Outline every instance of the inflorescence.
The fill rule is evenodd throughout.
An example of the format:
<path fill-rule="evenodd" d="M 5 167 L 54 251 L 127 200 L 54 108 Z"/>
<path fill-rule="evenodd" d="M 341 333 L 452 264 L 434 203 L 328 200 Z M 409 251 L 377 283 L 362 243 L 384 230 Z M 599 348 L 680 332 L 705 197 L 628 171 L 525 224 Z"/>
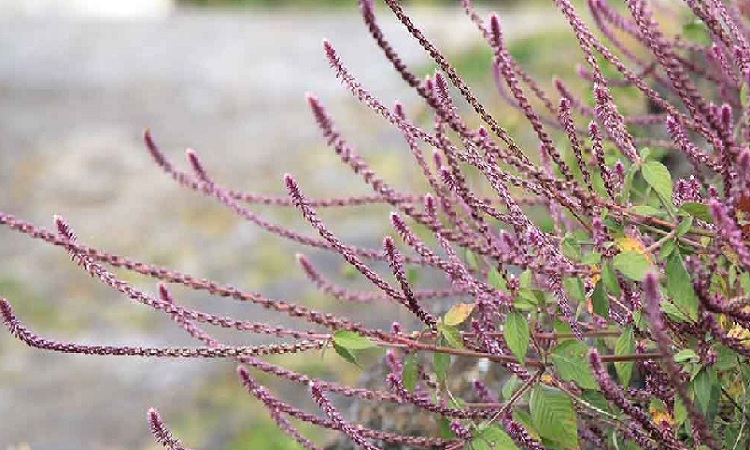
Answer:
<path fill-rule="evenodd" d="M 424 190 L 403 192 L 383 179 L 344 137 L 318 96 L 307 94 L 308 106 L 330 149 L 374 192 L 369 195 L 311 200 L 291 173 L 283 177 L 287 196 L 270 196 L 232 189 L 215 180 L 194 150 L 187 150 L 188 171 L 180 170 L 146 130 L 144 142 L 155 163 L 178 184 L 209 197 L 256 226 L 302 246 L 334 252 L 373 285 L 370 291 L 355 291 L 325 277 L 303 253 L 296 256 L 303 272 L 320 291 L 338 300 L 363 304 L 391 301 L 414 317 L 385 331 L 348 318 L 92 248 L 79 241 L 66 220 L 55 215 L 52 232 L 0 211 L 0 225 L 65 249 L 75 263 L 95 279 L 133 300 L 165 314 L 201 345 L 189 348 L 86 345 L 43 338 L 20 322 L 7 299 L 0 299 L 2 321 L 13 335 L 31 347 L 71 354 L 231 359 L 237 362 L 240 384 L 267 409 L 277 426 L 306 449 L 321 448 L 297 429 L 298 421 L 339 432 L 362 449 L 375 450 L 387 445 L 449 449 L 558 449 L 587 448 L 698 449 L 745 448 L 750 445 L 748 404 L 750 316 L 750 6 L 745 0 L 685 0 L 681 7 L 642 0 L 625 0 L 620 8 L 601 0 L 584 2 L 595 28 L 588 24 L 571 0 L 553 0 L 577 39 L 585 63 L 578 68 L 582 92 L 557 78 L 548 90 L 514 59 L 498 15 L 479 16 L 469 0 L 459 2 L 492 52 L 491 74 L 499 97 L 527 122 L 536 142 L 530 146 L 515 140 L 396 0 L 384 3 L 435 63 L 435 73 L 422 78 L 407 67 L 378 24 L 372 0 L 358 0 L 364 23 L 391 66 L 428 107 L 429 117 L 410 117 L 400 102 L 389 108 L 357 80 L 331 42 L 323 41 L 324 54 L 344 88 L 401 134 Z M 356 387 L 315 378 L 262 360 L 267 355 L 320 351 L 330 347 L 350 361 L 367 348 L 386 348 L 385 373 L 378 388 Z M 382 249 L 353 246 L 334 234 L 318 214 L 320 208 L 353 208 L 375 204 L 389 205 L 392 234 L 382 239 Z M 355 423 L 334 405 L 336 396 L 409 407 L 446 425 L 417 436 Z M 175 284 L 256 305 L 309 323 L 309 330 L 225 317 L 181 306 L 168 287 Z M 252 376 L 260 371 L 305 386 L 319 409 L 316 415 L 280 399 Z M 307 235 L 274 223 L 252 210 L 254 204 L 296 208 L 315 233 Z M 280 338 L 283 343 L 249 346 L 228 345 L 210 335 L 207 325 Z M 453 389 L 451 365 L 465 359 L 478 361 L 467 397 Z M 155 440 L 170 450 L 186 448 L 167 428 L 156 410 L 150 409 L 147 418 Z M 159 280 L 154 293 L 142 292 L 111 270 L 124 269 Z M 667 154 L 689 162 L 692 173 L 680 179 L 660 160 Z M 442 274 L 443 284 L 421 289 L 410 275 L 415 270 Z M 643 111 L 618 101 L 623 95 L 641 97 Z M 501 371 L 500 383 L 491 381 L 488 374 Z"/>

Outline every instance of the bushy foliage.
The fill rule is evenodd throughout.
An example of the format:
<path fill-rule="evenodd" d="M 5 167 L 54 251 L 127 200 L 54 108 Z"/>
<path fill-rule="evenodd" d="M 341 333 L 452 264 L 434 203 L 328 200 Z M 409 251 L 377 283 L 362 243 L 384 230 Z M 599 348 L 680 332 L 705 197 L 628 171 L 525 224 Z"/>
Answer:
<path fill-rule="evenodd" d="M 144 141 L 155 162 L 180 185 L 211 197 L 251 223 L 299 244 L 336 253 L 374 285 L 373 292 L 352 291 L 325 278 L 303 254 L 297 259 L 309 278 L 326 294 L 349 303 L 396 302 L 412 313 L 414 320 L 382 331 L 349 319 L 98 250 L 78 241 L 66 221 L 56 216 L 56 230 L 49 231 L 2 212 L 0 224 L 67 250 L 85 271 L 126 296 L 166 314 L 204 346 L 192 348 L 155 348 L 83 345 L 44 339 L 20 323 L 4 298 L 0 303 L 4 323 L 15 336 L 32 347 L 69 353 L 159 357 L 231 358 L 239 362 L 238 377 L 249 393 L 260 400 L 279 427 L 306 448 L 320 448 L 294 427 L 297 420 L 340 432 L 362 449 L 390 446 L 453 449 L 738 449 L 750 446 L 748 399 L 750 340 L 750 52 L 747 2 L 685 0 L 684 5 L 628 0 L 618 9 L 603 0 L 589 0 L 586 5 L 597 32 L 569 0 L 554 1 L 579 43 L 584 63 L 578 73 L 589 89 L 577 95 L 564 81 L 555 80 L 556 93 L 547 92 L 510 56 L 498 15 L 481 18 L 467 0 L 461 4 L 493 53 L 492 70 L 499 96 L 525 117 L 538 143 L 523 149 L 473 93 L 453 67 L 412 22 L 397 0 L 384 2 L 437 64 L 434 74 L 421 80 L 403 63 L 378 26 L 371 0 L 359 1 L 366 26 L 392 66 L 431 110 L 430 118 L 409 119 L 400 103 L 390 109 L 364 88 L 342 62 L 332 43 L 324 42 L 324 53 L 344 87 L 401 133 L 426 191 L 402 192 L 381 178 L 343 137 L 317 96 L 307 96 L 311 112 L 329 146 L 375 193 L 369 196 L 309 199 L 291 174 L 283 178 L 289 197 L 272 197 L 229 189 L 212 178 L 193 150 L 186 152 L 191 171 L 179 170 L 146 131 Z M 263 361 L 263 355 L 315 351 L 330 347 L 353 364 L 361 351 L 384 347 L 386 372 L 377 388 L 355 387 L 318 379 Z M 368 204 L 390 204 L 393 235 L 384 237 L 382 249 L 351 246 L 332 233 L 315 211 L 327 207 L 353 208 Z M 223 317 L 180 306 L 168 291 L 169 282 L 246 302 L 309 322 L 315 329 L 295 329 Z M 415 416 L 433 417 L 437 426 L 417 436 L 355 424 L 335 407 L 332 395 L 411 407 Z M 316 415 L 283 401 L 253 378 L 258 371 L 307 385 L 320 411 Z M 295 207 L 320 236 L 314 237 L 271 223 L 251 210 L 253 203 Z M 246 347 L 226 345 L 208 334 L 207 325 L 284 338 L 287 343 Z M 114 266 L 160 279 L 156 294 L 140 291 L 109 270 Z M 477 360 L 469 393 L 452 389 L 457 360 Z M 154 437 L 167 448 L 182 449 L 153 409 L 147 414 Z M 443 287 L 416 288 L 412 273 L 442 273 Z M 683 160 L 692 167 L 683 178 L 663 162 Z M 623 86 L 628 96 L 627 109 L 614 92 Z M 642 110 L 634 110 L 632 96 L 640 95 Z"/>

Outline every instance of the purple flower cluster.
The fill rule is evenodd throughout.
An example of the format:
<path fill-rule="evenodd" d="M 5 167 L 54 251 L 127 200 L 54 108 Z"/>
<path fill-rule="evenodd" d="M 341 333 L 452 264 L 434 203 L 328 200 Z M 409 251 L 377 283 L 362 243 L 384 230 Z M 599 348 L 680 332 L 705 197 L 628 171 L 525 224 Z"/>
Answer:
<path fill-rule="evenodd" d="M 398 101 L 390 108 L 362 85 L 331 42 L 323 41 L 323 54 L 346 90 L 401 134 L 415 167 L 414 192 L 401 190 L 381 176 L 345 138 L 316 94 L 306 96 L 312 117 L 335 156 L 373 190 L 371 195 L 310 199 L 292 174 L 283 176 L 287 196 L 271 196 L 228 188 L 215 179 L 194 150 L 186 150 L 188 170 L 181 170 L 145 131 L 144 144 L 156 164 L 178 184 L 208 197 L 254 225 L 301 246 L 335 253 L 371 284 L 370 290 L 353 290 L 321 273 L 310 256 L 295 255 L 305 276 L 325 295 L 366 308 L 375 303 L 393 303 L 410 315 L 388 329 L 96 249 L 82 244 L 64 218 L 55 216 L 53 232 L 0 211 L 0 225 L 65 249 L 80 268 L 121 295 L 166 315 L 201 345 L 189 348 L 157 348 L 68 343 L 42 337 L 19 322 L 7 299 L 0 299 L 0 315 L 9 332 L 29 346 L 57 352 L 102 355 L 231 359 L 237 363 L 240 385 L 266 409 L 279 428 L 306 449 L 322 448 L 296 428 L 299 421 L 339 432 L 362 449 L 396 445 L 420 448 L 608 448 L 676 449 L 748 447 L 747 377 L 740 367 L 750 359 L 750 85 L 750 6 L 742 0 L 687 0 L 682 8 L 641 0 L 585 2 L 593 28 L 570 0 L 553 1 L 575 37 L 583 57 L 576 80 L 555 79 L 550 91 L 518 62 L 497 13 L 484 20 L 468 0 L 459 3 L 491 51 L 490 72 L 499 98 L 508 104 L 502 113 L 522 119 L 512 134 L 480 99 L 396 0 L 383 2 L 434 62 L 435 72 L 422 78 L 409 68 L 379 26 L 372 0 L 358 1 L 366 29 L 399 76 L 416 92 L 429 114 L 413 114 Z M 263 356 L 317 351 L 331 347 L 350 362 L 368 348 L 384 347 L 386 372 L 374 389 L 319 379 L 263 360 Z M 318 213 L 320 208 L 361 208 L 388 204 L 392 229 L 378 249 L 352 245 L 333 233 Z M 179 285 L 267 309 L 309 323 L 310 330 L 235 319 L 182 306 L 168 286 Z M 409 409 L 445 425 L 416 434 L 355 423 L 335 406 L 338 396 Z M 254 371 L 306 386 L 318 409 L 312 413 L 283 400 L 254 378 Z M 294 208 L 311 228 L 309 235 L 273 222 L 254 210 L 254 204 Z M 203 329 L 209 325 L 241 333 L 266 334 L 284 342 L 252 346 L 227 345 Z M 155 441 L 170 449 L 184 449 L 152 408 L 147 418 Z M 121 268 L 159 280 L 154 293 L 142 292 L 111 270 Z M 476 360 L 461 392 L 459 361 Z M 678 175 L 668 161 L 686 160 L 692 173 Z M 429 273 L 430 287 L 410 274 Z M 621 100 L 638 95 L 641 107 Z"/>

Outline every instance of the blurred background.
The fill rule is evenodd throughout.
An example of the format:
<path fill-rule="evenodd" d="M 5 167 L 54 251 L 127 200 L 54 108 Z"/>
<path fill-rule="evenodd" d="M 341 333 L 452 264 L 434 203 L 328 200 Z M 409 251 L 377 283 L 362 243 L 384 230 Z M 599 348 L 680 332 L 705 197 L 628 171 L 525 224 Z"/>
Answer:
<path fill-rule="evenodd" d="M 348 95 L 335 78 L 322 54 L 321 39 L 329 38 L 353 73 L 387 104 L 402 99 L 409 114 L 419 114 L 423 108 L 382 57 L 367 33 L 353 0 L 196 0 L 181 2 L 170 0 L 0 0 L 0 210 L 50 228 L 53 214 L 64 215 L 84 244 L 240 287 L 386 326 L 396 316 L 384 310 L 342 305 L 315 292 L 295 263 L 294 253 L 304 250 L 328 276 L 345 278 L 348 286 L 368 286 L 345 270 L 336 256 L 307 251 L 248 225 L 211 200 L 178 187 L 154 165 L 141 143 L 142 129 L 148 126 L 166 154 L 184 166 L 184 148 L 196 148 L 209 171 L 227 187 L 283 195 L 282 174 L 292 172 L 310 196 L 347 195 L 369 192 L 327 148 L 307 109 L 304 92 L 315 91 L 334 116 L 347 137 L 384 177 L 407 189 L 411 184 L 409 165 L 401 163 L 408 153 L 399 135 Z M 148 407 L 157 407 L 180 438 L 193 448 L 282 450 L 299 448 L 276 430 L 264 411 L 237 383 L 233 363 L 58 355 L 27 348 L 4 332 L 0 333 L 0 450 L 155 449 L 144 419 Z M 0 227 L 0 294 L 12 302 L 20 319 L 45 337 L 91 343 L 145 345 L 194 345 L 171 321 L 93 281 L 61 250 Z M 491 6 L 501 12 L 513 55 L 547 81 L 553 73 L 571 78 L 573 64 L 560 65 L 560 48 L 572 40 L 550 2 L 498 1 Z M 472 24 L 451 1 L 411 1 L 408 7 L 416 21 L 496 110 L 503 105 L 492 92 L 488 53 Z M 322 216 L 347 243 L 377 247 L 389 229 L 385 206 L 363 210 L 325 211 Z M 257 307 L 174 288 L 178 302 L 213 312 L 272 323 L 300 326 Z M 271 359 L 322 377 L 355 380 L 360 374 L 332 354 Z M 378 19 L 405 61 L 423 74 L 433 70 L 427 58 L 382 6 Z M 312 234 L 295 211 L 256 207 L 266 217 Z M 136 286 L 153 293 L 154 281 L 118 272 Z M 236 343 L 257 344 L 260 338 L 248 335 L 233 338 Z M 304 391 L 288 390 L 287 397 L 306 396 Z"/>

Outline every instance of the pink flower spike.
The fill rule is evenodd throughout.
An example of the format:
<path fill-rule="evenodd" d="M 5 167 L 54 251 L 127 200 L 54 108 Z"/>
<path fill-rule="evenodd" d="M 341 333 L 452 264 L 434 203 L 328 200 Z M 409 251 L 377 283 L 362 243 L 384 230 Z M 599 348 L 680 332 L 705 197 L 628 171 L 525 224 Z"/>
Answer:
<path fill-rule="evenodd" d="M 188 148 L 186 151 L 186 157 L 193 171 L 198 178 L 203 182 L 210 183 L 211 181 L 201 162 L 197 153 L 195 150 Z"/>
<path fill-rule="evenodd" d="M 169 450 L 190 450 L 186 447 L 184 447 L 180 440 L 173 437 L 169 429 L 167 428 L 156 409 L 152 408 L 148 410 L 147 417 L 150 429 L 153 436 L 157 443 L 161 444 L 165 448 Z"/>

